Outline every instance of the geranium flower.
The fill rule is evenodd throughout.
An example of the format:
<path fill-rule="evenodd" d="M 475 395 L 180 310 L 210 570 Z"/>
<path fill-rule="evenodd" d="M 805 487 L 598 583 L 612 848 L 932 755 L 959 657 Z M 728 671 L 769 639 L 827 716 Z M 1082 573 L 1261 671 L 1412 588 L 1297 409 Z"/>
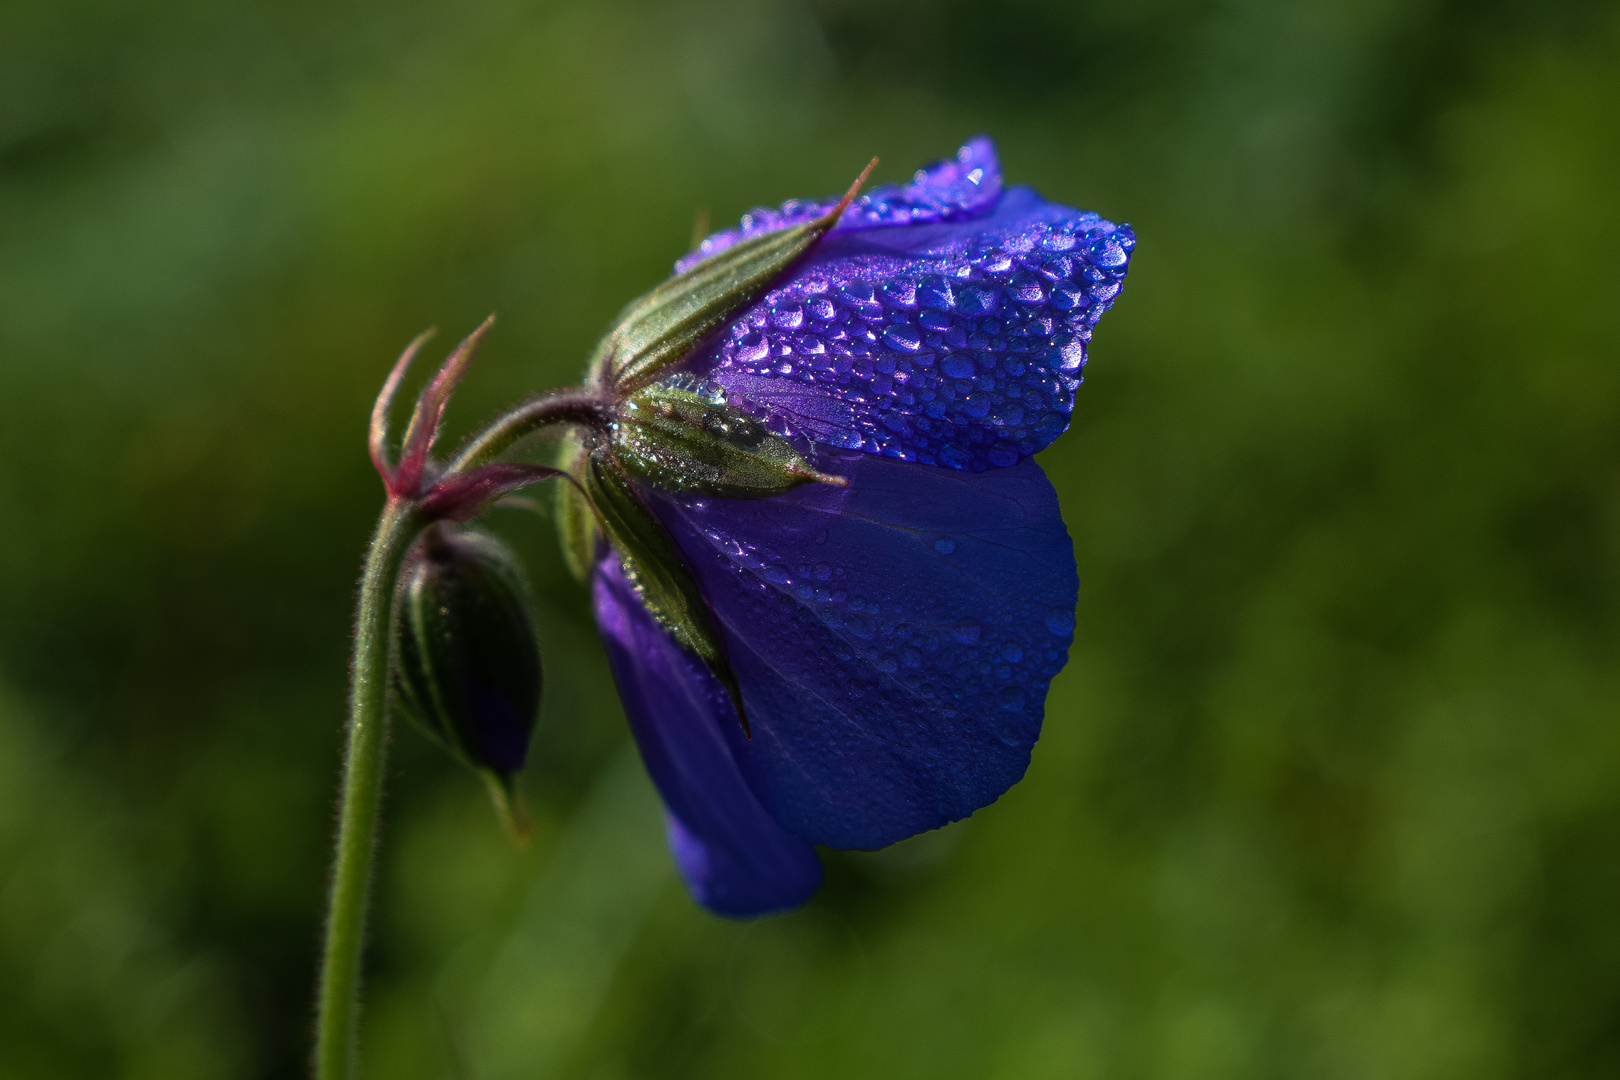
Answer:
<path fill-rule="evenodd" d="M 1119 293 L 1134 243 L 1133 231 L 1013 187 L 1004 191 L 991 141 L 980 137 L 904 185 L 877 189 L 855 201 L 794 202 L 753 213 L 679 262 L 667 293 L 739 254 L 822 221 L 790 263 L 695 343 L 671 345 L 657 365 L 644 361 L 657 334 L 635 324 L 660 294 L 631 307 L 594 362 L 591 384 L 614 407 L 599 433 L 572 440 L 562 462 L 584 486 L 564 489 L 561 523 L 567 546 L 589 572 L 597 620 L 633 734 L 667 808 L 670 846 L 690 892 L 711 910 L 740 917 L 794 907 L 814 893 L 822 874 L 815 846 L 871 850 L 961 818 L 992 802 L 1023 776 L 1041 727 L 1048 684 L 1068 659 L 1078 586 L 1072 547 L 1051 485 L 1031 456 L 1066 430 L 1094 324 Z"/>
<path fill-rule="evenodd" d="M 466 337 L 421 391 L 394 456 L 387 433 L 393 400 L 425 335 L 405 348 L 372 408 L 368 447 L 387 494 L 359 587 L 343 782 L 318 1005 L 316 1073 L 348 1076 L 390 700 L 489 782 L 497 810 L 520 840 L 525 830 L 514 776 L 523 765 L 543 682 L 514 559 L 496 539 L 456 528 L 527 485 L 558 480 L 558 531 L 569 567 L 590 580 L 599 627 L 634 735 L 668 810 L 669 843 L 692 895 L 715 912 L 744 917 L 800 905 L 822 881 L 815 845 L 873 849 L 972 814 L 1022 778 L 1041 727 L 1048 684 L 1066 662 L 1078 585 L 1072 548 L 1050 484 L 1030 456 L 1066 430 L 1093 325 L 1119 292 L 1135 239 L 1129 228 L 1043 200 L 1026 187 L 1003 191 L 992 144 L 980 138 L 901 185 L 855 197 L 865 173 L 842 199 L 757 211 L 677 264 L 675 276 L 629 306 L 595 352 L 584 386 L 535 396 L 478 430 L 448 462 L 432 456 L 446 406 L 491 322 Z M 562 433 L 557 466 L 502 459 L 532 435 Z"/>

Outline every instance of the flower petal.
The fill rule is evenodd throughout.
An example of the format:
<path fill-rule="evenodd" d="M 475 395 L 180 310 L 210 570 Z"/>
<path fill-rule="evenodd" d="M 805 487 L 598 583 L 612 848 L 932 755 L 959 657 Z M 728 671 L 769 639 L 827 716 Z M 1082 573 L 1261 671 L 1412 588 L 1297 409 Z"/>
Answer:
<path fill-rule="evenodd" d="M 725 691 L 705 666 L 675 643 L 644 608 L 625 579 L 616 556 L 609 552 L 597 565 L 592 584 L 596 615 L 619 693 L 645 763 L 668 808 L 670 844 L 683 878 L 696 899 L 717 913 L 746 917 L 798 906 L 819 886 L 823 873 L 812 845 L 786 831 L 762 808 L 741 775 L 721 729 L 741 729 Z"/>
<path fill-rule="evenodd" d="M 1001 175 L 992 140 L 980 135 L 961 147 L 953 158 L 941 160 L 918 170 L 911 184 L 878 186 L 857 198 L 841 217 L 833 232 L 846 232 L 879 227 L 953 220 L 989 211 L 1001 194 Z M 779 209 L 758 208 L 745 215 L 738 227 L 708 236 L 694 251 L 676 262 L 675 273 L 680 275 L 703 260 L 749 237 L 811 221 L 838 206 L 839 195 L 821 201 L 791 200 Z"/>
<path fill-rule="evenodd" d="M 719 339 L 697 350 L 683 367 L 721 387 L 730 402 L 820 444 L 974 471 L 1014 464 L 1046 446 L 1067 428 L 1093 326 L 1120 291 L 1135 241 L 1131 228 L 1043 200 L 1028 188 L 1008 190 L 991 215 L 955 222 L 829 234 L 784 281 L 737 317 Z"/>
<path fill-rule="evenodd" d="M 1072 549 L 1051 485 L 1034 461 L 980 473 L 953 471 L 848 452 L 828 455 L 817 465 L 850 478 L 848 489 L 814 484 L 762 501 L 654 494 L 650 502 L 690 561 L 720 628 L 749 713 L 754 738 L 746 740 L 736 722 L 719 725 L 757 798 L 776 820 L 805 839 L 838 848 L 875 848 L 960 818 L 993 801 L 1022 776 L 1039 733 L 1049 681 L 1066 661 L 1078 588 Z"/>

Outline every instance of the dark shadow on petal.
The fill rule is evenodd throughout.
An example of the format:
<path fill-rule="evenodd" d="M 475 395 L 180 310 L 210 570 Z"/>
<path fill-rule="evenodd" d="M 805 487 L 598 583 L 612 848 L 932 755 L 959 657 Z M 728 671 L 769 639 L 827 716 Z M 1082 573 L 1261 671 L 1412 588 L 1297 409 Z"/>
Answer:
<path fill-rule="evenodd" d="M 610 553 L 599 563 L 592 583 L 597 619 L 621 699 L 648 771 L 663 797 L 670 816 L 670 846 L 686 884 L 698 901 L 717 913 L 744 918 L 799 906 L 816 890 L 823 876 L 813 846 L 783 829 L 758 802 L 740 772 L 722 731 L 742 731 L 723 687 L 700 661 L 677 645 L 649 615 L 624 578 L 616 557 Z"/>

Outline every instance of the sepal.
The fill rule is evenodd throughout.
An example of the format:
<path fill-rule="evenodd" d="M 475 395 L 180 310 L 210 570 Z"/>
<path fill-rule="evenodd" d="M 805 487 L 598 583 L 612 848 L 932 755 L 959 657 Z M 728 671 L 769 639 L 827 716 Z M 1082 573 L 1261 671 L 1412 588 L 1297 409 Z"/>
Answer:
<path fill-rule="evenodd" d="M 671 492 L 688 492 L 732 498 L 760 498 L 782 493 L 812 481 L 845 486 L 847 480 L 816 471 L 790 441 L 770 433 L 764 423 L 713 394 L 706 395 L 678 387 L 658 384 L 644 388 L 625 401 L 618 412 L 612 435 L 613 454 L 633 478 L 652 487 Z"/>
<path fill-rule="evenodd" d="M 583 583 L 588 580 L 597 556 L 597 550 L 601 539 L 594 514 L 578 482 L 555 485 L 555 519 L 560 548 L 565 564 L 576 579 Z M 587 453 L 580 436 L 570 433 L 560 438 L 556 462 L 558 469 L 579 482 L 587 467 Z"/>
<path fill-rule="evenodd" d="M 834 226 L 876 164 L 875 158 L 836 206 L 812 221 L 745 239 L 662 284 L 624 309 L 616 326 L 599 345 L 590 364 L 591 379 L 600 387 L 613 387 L 626 395 L 655 380 L 665 369 L 685 358 L 702 339 L 717 329 L 766 290 L 771 281 L 802 256 Z"/>
<path fill-rule="evenodd" d="M 740 693 L 704 596 L 667 531 L 642 501 L 624 470 L 606 453 L 596 453 L 589 458 L 583 486 L 600 528 L 620 557 L 624 572 L 645 607 L 682 647 L 696 656 L 714 673 L 730 697 L 745 731 L 749 728 Z"/>

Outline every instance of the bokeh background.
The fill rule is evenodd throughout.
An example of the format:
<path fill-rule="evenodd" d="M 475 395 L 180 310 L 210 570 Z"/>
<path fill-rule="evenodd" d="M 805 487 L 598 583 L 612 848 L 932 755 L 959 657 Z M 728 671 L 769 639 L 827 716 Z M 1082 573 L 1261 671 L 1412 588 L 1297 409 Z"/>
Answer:
<path fill-rule="evenodd" d="M 529 559 L 551 678 L 526 790 L 540 821 L 536 846 L 519 854 L 498 834 L 481 789 L 407 729 L 393 743 L 363 1035 L 366 1075 L 379 1078 L 875 1077 L 1411 1080 L 1614 1077 L 1620 1069 L 1620 5 L 1579 0 L 1190 0 L 527 2 L 10 0 L 0 5 L 0 1039 L 3 1078 L 292 1078 L 303 1074 L 337 771 L 353 588 L 381 492 L 363 451 L 371 396 L 403 343 L 432 323 L 446 345 L 494 309 L 500 323 L 451 412 L 458 433 L 531 390 L 572 382 L 617 307 L 667 274 L 701 208 L 723 225 L 752 205 L 838 191 L 873 153 L 890 181 L 982 130 L 997 137 L 1010 180 L 1136 226 L 1142 239 L 1125 294 L 1100 327 L 1070 433 L 1041 457 L 1061 495 L 1082 568 L 1077 637 L 1026 782 L 972 819 L 882 853 L 829 855 L 829 884 L 803 913 L 745 925 L 694 909 L 668 868 L 655 800 L 634 758 L 580 589 L 562 572 L 547 522 L 508 512 L 493 522 Z"/>

